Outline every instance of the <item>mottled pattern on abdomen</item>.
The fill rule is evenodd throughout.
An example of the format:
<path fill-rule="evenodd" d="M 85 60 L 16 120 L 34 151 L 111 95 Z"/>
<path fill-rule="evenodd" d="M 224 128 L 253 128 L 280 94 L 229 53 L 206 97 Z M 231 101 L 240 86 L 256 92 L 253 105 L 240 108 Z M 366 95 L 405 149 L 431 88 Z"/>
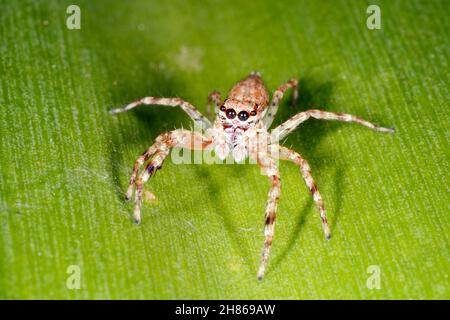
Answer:
<path fill-rule="evenodd" d="M 269 95 L 264 85 L 262 78 L 257 74 L 251 74 L 246 78 L 242 80 L 233 87 L 230 92 L 228 96 L 228 100 L 235 100 L 240 102 L 244 102 L 258 105 L 258 111 L 266 108 L 269 102 Z"/>

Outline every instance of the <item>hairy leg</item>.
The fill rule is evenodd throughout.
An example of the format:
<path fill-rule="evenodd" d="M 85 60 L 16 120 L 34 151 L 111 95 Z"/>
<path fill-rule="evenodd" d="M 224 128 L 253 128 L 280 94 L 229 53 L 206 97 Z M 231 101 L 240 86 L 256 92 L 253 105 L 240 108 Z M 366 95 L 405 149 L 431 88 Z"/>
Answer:
<path fill-rule="evenodd" d="M 324 205 L 321 195 L 313 178 L 311 173 L 311 169 L 309 165 L 305 159 L 298 153 L 288 148 L 278 145 L 271 145 L 269 148 L 271 155 L 277 155 L 278 158 L 282 160 L 287 160 L 293 162 L 299 166 L 304 180 L 311 193 L 312 196 L 320 212 L 320 215 L 325 236 L 328 240 L 332 237 L 329 229 L 326 215 L 326 211 Z"/>
<path fill-rule="evenodd" d="M 272 123 L 278 108 L 280 102 L 284 94 L 289 88 L 293 88 L 293 94 L 292 104 L 295 105 L 298 97 L 298 90 L 297 92 L 298 80 L 292 79 L 282 85 L 274 92 L 273 96 L 272 101 L 266 113 L 263 121 L 266 128 L 269 128 Z"/>
<path fill-rule="evenodd" d="M 260 280 L 263 278 L 271 247 L 274 235 L 274 231 L 277 206 L 281 191 L 281 183 L 279 171 L 274 160 L 266 153 L 258 153 L 256 157 L 257 162 L 264 174 L 268 176 L 271 183 L 271 187 L 268 196 L 265 213 L 265 230 L 264 228 L 265 239 L 264 246 L 261 258 L 260 266 L 256 277 Z"/>
<path fill-rule="evenodd" d="M 158 150 L 157 143 L 155 142 L 147 151 L 136 160 L 134 165 L 132 174 L 130 178 L 129 183 L 128 189 L 125 198 L 126 200 L 130 200 L 132 197 L 137 174 L 141 166 Z"/>
<path fill-rule="evenodd" d="M 164 133 L 158 136 L 153 145 L 149 148 L 154 154 L 150 161 L 135 183 L 136 187 L 136 191 L 134 215 L 134 219 L 136 223 L 140 223 L 141 220 L 140 213 L 141 208 L 143 187 L 145 183 L 163 163 L 172 148 L 177 147 L 200 150 L 206 149 L 211 143 L 211 139 L 205 137 L 197 132 L 178 129 L 170 132 Z M 138 169 L 132 172 L 135 177 Z M 132 189 L 132 185 L 130 185 L 131 191 Z M 144 153 L 144 158 L 146 157 Z M 140 167 L 140 162 L 138 162 Z"/>
<path fill-rule="evenodd" d="M 191 104 L 179 98 L 173 98 L 153 97 L 149 96 L 133 102 L 122 108 L 112 109 L 109 112 L 113 114 L 125 112 L 144 104 L 145 105 L 159 105 L 173 107 L 180 106 L 194 121 L 198 125 L 203 129 L 211 127 L 210 121 L 205 117 Z"/>
<path fill-rule="evenodd" d="M 271 132 L 272 136 L 272 142 L 276 142 L 284 138 L 294 130 L 297 126 L 311 117 L 316 119 L 331 120 L 335 120 L 349 122 L 354 122 L 380 132 L 387 132 L 391 133 L 395 130 L 392 128 L 384 128 L 365 120 L 361 118 L 350 114 L 329 112 L 320 110 L 312 109 L 297 114 L 292 117 L 277 127 Z"/>

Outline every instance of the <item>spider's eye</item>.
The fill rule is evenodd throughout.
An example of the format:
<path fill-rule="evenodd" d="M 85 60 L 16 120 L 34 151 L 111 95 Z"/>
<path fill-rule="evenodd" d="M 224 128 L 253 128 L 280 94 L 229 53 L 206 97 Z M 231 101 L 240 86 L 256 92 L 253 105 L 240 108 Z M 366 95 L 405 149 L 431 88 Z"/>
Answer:
<path fill-rule="evenodd" d="M 226 107 L 223 105 L 221 105 L 219 109 L 222 111 L 222 112 L 226 110 Z"/>
<path fill-rule="evenodd" d="M 246 111 L 242 111 L 240 112 L 239 112 L 238 116 L 239 120 L 244 121 L 246 121 L 249 117 L 249 113 Z"/>
<path fill-rule="evenodd" d="M 256 116 L 257 112 L 254 110 L 253 109 L 250 113 L 251 116 Z"/>
<path fill-rule="evenodd" d="M 226 115 L 228 119 L 234 119 L 236 116 L 236 111 L 233 109 L 227 109 L 226 111 Z"/>

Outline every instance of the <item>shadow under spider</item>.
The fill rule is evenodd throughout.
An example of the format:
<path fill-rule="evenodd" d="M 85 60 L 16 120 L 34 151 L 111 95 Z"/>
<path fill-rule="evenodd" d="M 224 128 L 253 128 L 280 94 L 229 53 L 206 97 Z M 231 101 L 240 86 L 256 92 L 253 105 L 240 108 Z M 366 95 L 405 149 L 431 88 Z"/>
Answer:
<path fill-rule="evenodd" d="M 216 205 L 216 214 L 220 215 L 223 220 L 226 231 L 229 238 L 231 238 L 231 244 L 235 250 L 239 252 L 241 259 L 245 262 L 246 266 L 250 272 L 254 271 L 253 265 L 251 263 L 248 259 L 250 253 L 248 249 L 244 244 L 239 238 L 236 232 L 237 228 L 238 229 L 236 225 L 230 217 L 229 211 L 225 209 L 224 202 L 216 195 L 220 194 L 221 190 L 220 186 L 214 180 L 210 178 L 210 174 L 202 165 L 198 165 L 194 167 L 199 178 L 199 182 L 203 183 L 208 185 L 208 195 L 213 203 Z"/>

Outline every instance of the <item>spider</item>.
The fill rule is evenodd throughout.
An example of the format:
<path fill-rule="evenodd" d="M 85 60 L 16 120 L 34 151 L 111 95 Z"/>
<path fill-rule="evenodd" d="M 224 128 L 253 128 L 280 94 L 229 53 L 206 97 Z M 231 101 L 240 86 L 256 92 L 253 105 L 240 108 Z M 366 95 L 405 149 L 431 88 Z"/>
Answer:
<path fill-rule="evenodd" d="M 127 200 L 131 199 L 136 187 L 134 215 L 134 220 L 138 225 L 141 220 L 141 203 L 144 183 L 160 168 L 171 149 L 177 147 L 189 149 L 213 150 L 218 158 L 223 160 L 230 155 L 235 161 L 240 162 L 248 158 L 256 162 L 264 175 L 268 176 L 271 185 L 265 210 L 264 244 L 257 276 L 259 280 L 263 279 L 273 239 L 277 206 L 281 190 L 281 182 L 276 160 L 285 160 L 293 162 L 299 167 L 304 180 L 319 210 L 322 224 L 326 239 L 331 239 L 324 204 L 321 195 L 312 176 L 310 167 L 306 160 L 297 152 L 279 144 L 279 141 L 286 137 L 303 122 L 310 118 L 354 122 L 380 132 L 394 132 L 394 129 L 381 127 L 351 114 L 329 112 L 313 109 L 298 113 L 272 130 L 269 135 L 269 130 L 283 95 L 289 89 L 293 89 L 293 105 L 299 96 L 297 91 L 298 81 L 293 79 L 281 85 L 274 93 L 269 104 L 269 95 L 259 72 L 253 72 L 232 87 L 226 99 L 222 102 L 220 92 L 212 92 L 208 97 L 208 111 L 214 103 L 216 118 L 213 124 L 191 104 L 179 98 L 146 97 L 131 103 L 123 108 L 113 109 L 109 112 L 114 114 L 128 111 L 141 105 L 160 105 L 172 107 L 180 106 L 202 130 L 191 131 L 179 129 L 160 134 L 152 145 L 135 162 L 126 195 Z M 139 168 L 150 159 L 144 171 L 137 177 Z"/>

